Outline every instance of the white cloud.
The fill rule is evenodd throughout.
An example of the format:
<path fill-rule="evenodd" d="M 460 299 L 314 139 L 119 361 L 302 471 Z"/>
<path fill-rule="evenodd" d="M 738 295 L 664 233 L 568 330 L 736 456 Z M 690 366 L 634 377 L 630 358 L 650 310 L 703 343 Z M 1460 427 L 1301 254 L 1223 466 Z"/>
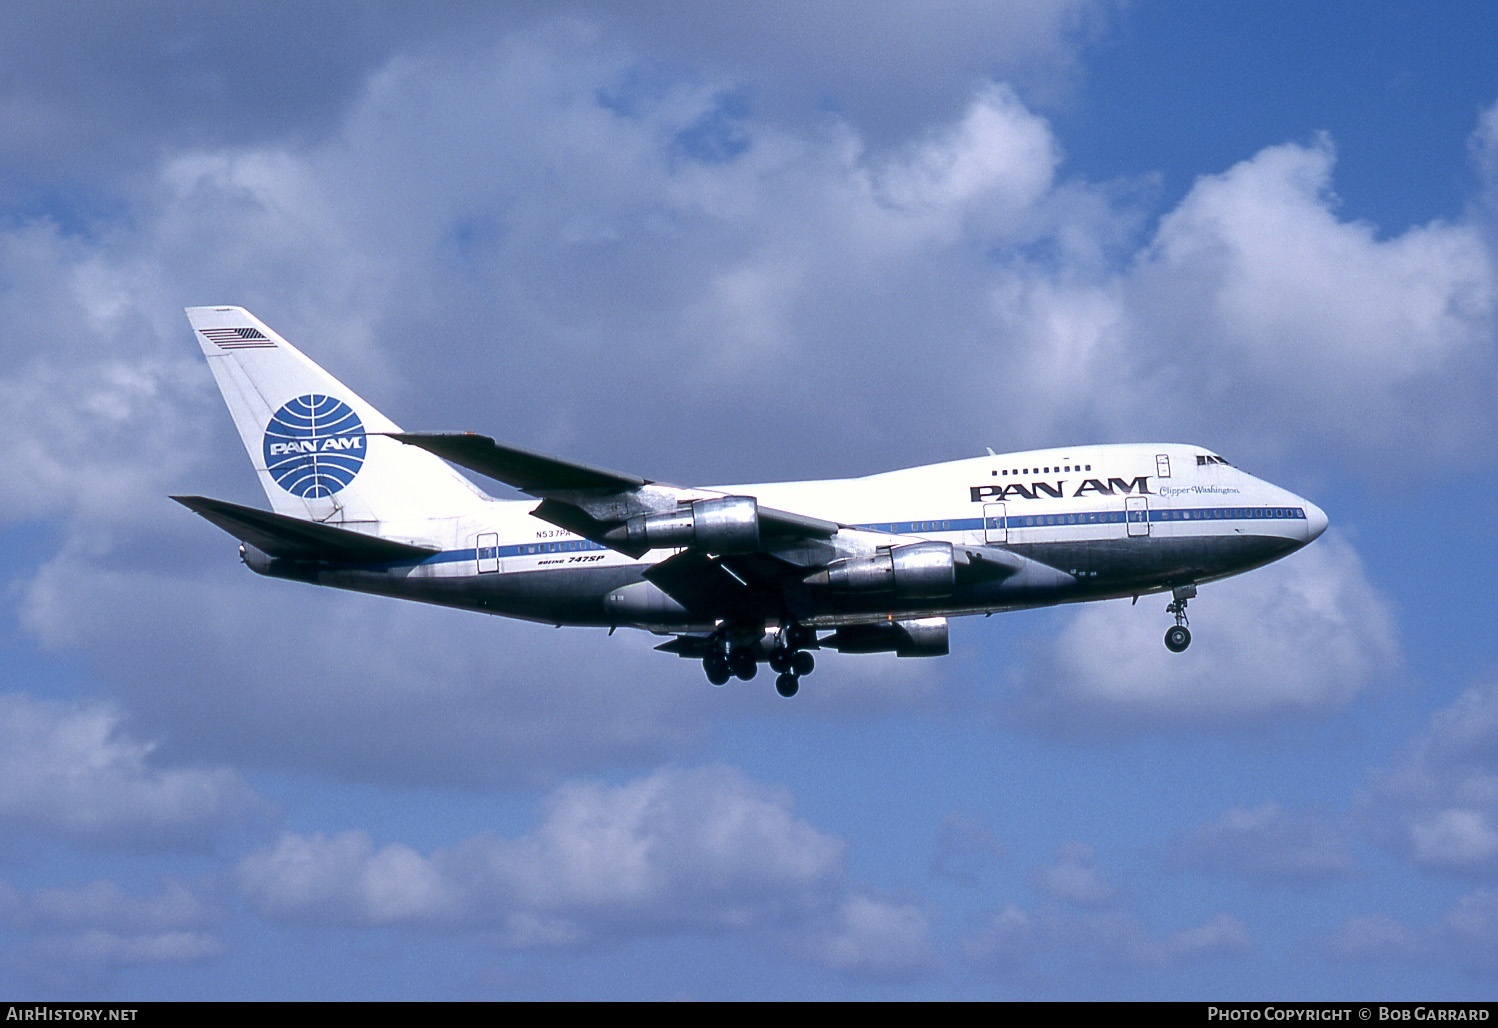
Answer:
<path fill-rule="evenodd" d="M 17 906 L 9 913 L 12 923 L 54 931 L 88 929 L 99 929 L 117 932 L 162 932 L 210 927 L 220 918 L 220 912 L 184 883 L 173 881 L 164 882 L 159 893 L 144 898 L 128 894 L 114 881 L 101 880 L 79 886 L 42 889 L 23 898 L 17 896 Z"/>
<path fill-rule="evenodd" d="M 28 893 L 0 883 L 0 910 L 8 929 L 7 960 L 28 979 L 46 988 L 75 992 L 81 982 L 116 969 L 158 964 L 178 964 L 206 960 L 220 955 L 225 948 L 217 932 L 224 913 L 182 882 L 166 881 L 155 894 L 140 896 L 128 894 L 114 881 L 101 880 L 77 886 L 55 887 Z"/>
<path fill-rule="evenodd" d="M 1085 606 L 1066 613 L 1066 623 L 1052 641 L 1014 675 L 1013 713 L 1052 732 L 1088 734 L 1188 727 L 1238 731 L 1323 714 L 1342 706 L 1374 683 L 1400 672 L 1401 659 L 1395 620 L 1388 600 L 1368 582 L 1355 551 L 1334 531 L 1288 559 L 1246 575 L 1205 586 L 1191 605 L 1194 642 L 1184 654 L 1170 654 L 1157 638 L 1171 619 L 1160 611 L 1169 597 L 1143 597 L 1136 606 L 1125 600 Z"/>
<path fill-rule="evenodd" d="M 1498 102 L 1481 112 L 1477 126 L 1468 140 L 1469 150 L 1483 180 L 1485 189 L 1483 199 L 1492 204 L 1498 201 Z"/>
<path fill-rule="evenodd" d="M 1338 219 L 1332 185 L 1333 153 L 1329 140 L 1271 147 L 1221 174 L 1204 176 L 1167 217 L 1129 275 L 1128 295 L 1133 342 L 1155 363 L 1139 369 L 1155 399 L 1169 402 L 1162 413 L 1178 424 L 1204 423 L 1231 439 L 1259 434 L 1258 453 L 1286 452 L 1310 442 L 1362 461 L 1442 454 L 1442 462 L 1491 438 L 1492 426 L 1483 409 L 1495 381 L 1495 318 L 1498 289 L 1493 256 L 1476 225 L 1435 222 L 1383 239 L 1374 225 Z M 1406 429 L 1413 420 L 1423 426 L 1417 441 Z"/>
<path fill-rule="evenodd" d="M 1041 992 L 1063 988 L 1076 995 L 1078 982 L 1101 971 L 1146 969 L 1170 973 L 1201 961 L 1242 956 L 1253 948 L 1244 923 L 1223 913 L 1195 926 L 1162 933 L 1151 931 L 1133 914 L 1112 906 L 1075 912 L 1047 905 L 1032 911 L 1011 904 L 985 917 L 964 941 L 965 954 L 977 970 Z"/>
<path fill-rule="evenodd" d="M 1346 961 L 1405 964 L 1410 963 L 1434 963 L 1460 969 L 1486 982 L 1498 967 L 1498 890 L 1480 889 L 1462 895 L 1437 921 L 1414 925 L 1382 914 L 1350 918 L 1330 934 L 1325 941 L 1325 949 L 1332 958 Z"/>
<path fill-rule="evenodd" d="M 740 927 L 798 913 L 841 879 L 844 844 L 791 815 L 787 796 L 751 783 L 727 768 L 710 768 L 691 771 L 662 771 L 615 789 L 580 783 L 560 789 L 549 799 L 541 827 L 495 861 L 494 871 L 510 883 L 521 905 L 615 916 L 678 919 L 708 927 Z"/>
<path fill-rule="evenodd" d="M 1356 869 L 1356 862 L 1349 847 L 1348 820 L 1321 812 L 1291 813 L 1272 800 L 1252 808 L 1230 808 L 1213 822 L 1202 825 L 1176 841 L 1176 858 L 1182 865 L 1217 874 L 1235 876 L 1261 882 L 1308 882 L 1350 876 Z"/>
<path fill-rule="evenodd" d="M 1465 690 L 1455 701 L 1434 713 L 1422 731 L 1396 757 L 1389 768 L 1374 773 L 1358 804 L 1375 832 L 1417 866 L 1431 870 L 1464 873 L 1485 873 L 1498 865 L 1498 686 L 1488 681 Z"/>
<path fill-rule="evenodd" d="M 164 345 L 158 321 L 134 303 L 114 273 L 106 247 L 65 236 L 55 225 L 32 221 L 0 231 L 0 316 L 8 326 L 0 341 L 0 416 L 10 428 L 7 445 L 0 453 L 0 475 L 16 486 L 0 492 L 0 521 L 51 517 L 70 525 L 86 521 L 96 535 L 135 529 L 167 489 L 195 460 L 196 417 L 208 407 L 195 395 L 202 375 L 190 352 Z"/>
<path fill-rule="evenodd" d="M 1198 924 L 1171 929 L 1152 926 L 1126 903 L 1128 897 L 1114 886 L 1098 865 L 1094 848 L 1082 842 L 1069 842 L 1058 845 L 1054 862 L 1033 870 L 1028 881 L 1041 902 L 1031 908 L 1012 901 L 982 914 L 960 940 L 964 956 L 977 972 L 1009 982 L 1027 992 L 1047 993 L 1064 989 L 1067 996 L 1088 995 L 1082 983 L 1096 984 L 1098 973 L 1144 970 L 1171 974 L 1208 960 L 1241 957 L 1254 948 L 1244 923 L 1229 914 L 1219 913 Z"/>
<path fill-rule="evenodd" d="M 233 541 L 184 511 L 167 513 L 187 536 L 205 532 L 220 566 L 205 571 L 117 570 L 63 557 L 48 564 L 21 591 L 22 623 L 52 647 L 80 647 L 129 701 L 135 716 L 175 758 L 306 769 L 367 781 L 440 783 L 539 780 L 605 763 L 637 763 L 695 749 L 709 737 L 709 715 L 779 699 L 765 683 L 722 691 L 707 689 L 699 667 L 650 650 L 656 640 L 639 633 L 569 632 L 380 598 L 345 594 L 257 578 L 237 563 Z"/>
<path fill-rule="evenodd" d="M 155 964 L 176 964 L 201 961 L 219 956 L 223 951 L 223 944 L 217 936 L 208 932 L 168 932 L 130 935 L 94 930 L 67 936 L 54 936 L 35 940 L 30 954 L 35 958 L 93 967 L 112 968 L 133 967 Z"/>
<path fill-rule="evenodd" d="M 961 237 L 959 218 L 981 218 L 982 235 L 995 239 L 1013 235 L 1012 222 L 1024 219 L 1044 200 L 1052 188 L 1054 172 L 1060 161 L 1059 148 L 1045 121 L 1027 109 L 1009 89 L 991 85 L 975 96 L 961 122 L 875 172 L 875 195 L 884 204 L 923 224 L 923 236 L 930 241 L 951 243 Z"/>
<path fill-rule="evenodd" d="M 12 840 L 34 833 L 67 839 L 94 847 L 134 849 L 142 846 L 203 845 L 224 827 L 262 815 L 264 806 L 235 772 L 225 769 L 158 769 L 149 758 L 153 747 L 125 735 L 117 712 L 101 705 L 75 706 L 38 700 L 16 693 L 0 696 L 0 823 L 8 824 Z"/>
<path fill-rule="evenodd" d="M 0 60 L 16 74 L 4 97 L 11 132 L 0 143 L 0 154 L 20 194 L 37 176 L 54 181 L 114 184 L 151 160 L 168 140 L 267 140 L 326 132 L 372 74 L 404 54 L 440 52 L 455 61 L 508 37 L 542 34 L 568 24 L 591 46 L 601 36 L 636 56 L 646 79 L 654 68 L 685 68 L 753 84 L 752 104 L 769 119 L 804 124 L 826 118 L 828 108 L 890 138 L 899 138 L 951 107 L 979 78 L 995 76 L 1023 83 L 1029 94 L 1051 100 L 1066 96 L 1079 75 L 1078 50 L 1105 22 L 1115 3 L 1083 0 L 1048 3 L 949 2 L 938 9 L 908 0 L 867 6 L 776 0 L 742 8 L 667 1 L 626 5 L 577 0 L 565 4 L 457 5 L 434 16 L 397 6 L 263 4 L 251 10 L 206 9 L 186 25 L 172 2 L 141 2 L 127 14 L 104 10 L 77 25 L 55 18 L 41 6 L 9 5 L 0 13 Z M 262 71 L 251 77 L 211 56 L 224 39 L 234 39 L 239 60 Z"/>
<path fill-rule="evenodd" d="M 430 862 L 406 846 L 394 843 L 377 851 L 366 833 L 351 831 L 332 836 L 284 834 L 273 848 L 242 859 L 239 869 L 239 884 L 261 913 L 269 917 L 362 925 L 417 923 L 458 916 L 464 908 L 453 905 L 456 898 L 448 894 Z"/>
<path fill-rule="evenodd" d="M 797 926 L 839 903 L 848 903 L 839 933 L 847 966 L 886 967 L 898 962 L 889 948 L 910 937 L 908 915 L 900 908 L 843 900 L 843 843 L 791 815 L 785 795 L 750 782 L 731 769 L 716 767 L 693 770 L 664 770 L 617 787 L 578 783 L 559 788 L 547 799 L 540 823 L 531 834 L 513 839 L 481 835 L 425 857 L 398 843 L 376 848 L 366 833 L 350 832 L 331 837 L 286 835 L 272 849 L 247 856 L 239 865 L 239 885 L 262 915 L 277 919 L 361 925 L 396 924 L 498 930 L 510 946 L 528 947 L 583 943 L 606 937 L 677 930 L 764 931 Z"/>
<path fill-rule="evenodd" d="M 931 871 L 937 877 L 962 885 L 972 886 L 978 884 L 985 872 L 1002 860 L 1005 854 L 1005 848 L 994 830 L 981 818 L 959 810 L 952 810 L 944 816 L 938 828 L 931 861 Z"/>
<path fill-rule="evenodd" d="M 825 926 L 806 931 L 802 943 L 807 959 L 842 974 L 886 981 L 910 981 L 933 970 L 939 961 L 932 941 L 929 915 L 920 904 L 866 895 L 849 895 Z"/>
<path fill-rule="evenodd" d="M 1114 901 L 1118 892 L 1102 875 L 1096 865 L 1096 854 L 1091 846 L 1074 842 L 1061 844 L 1057 849 L 1055 862 L 1051 865 L 1034 869 L 1029 877 L 1032 887 L 1044 897 L 1062 903 L 1079 906 L 1097 906 Z"/>
<path fill-rule="evenodd" d="M 1038 228 L 1026 251 L 1002 247 L 984 286 L 992 302 L 991 346 L 966 356 L 989 401 L 1050 444 L 1078 431 L 1122 440 L 1146 437 L 1195 439 L 1249 462 L 1313 461 L 1383 482 L 1391 467 L 1428 469 L 1470 460 L 1494 439 L 1488 401 L 1498 384 L 1498 269 L 1491 228 L 1479 212 L 1458 221 L 1434 221 L 1386 238 L 1375 225 L 1340 218 L 1333 188 L 1334 148 L 1325 140 L 1269 147 L 1222 173 L 1203 175 L 1142 244 L 1131 239 L 1133 207 L 1129 194 L 1071 183 L 1052 189 L 1027 208 L 1028 222 Z"/>
<path fill-rule="evenodd" d="M 1415 862 L 1423 867 L 1456 869 L 1492 863 L 1498 855 L 1498 832 L 1485 811 L 1471 809 L 1446 809 L 1437 811 L 1432 816 L 1409 824 L 1411 854 Z"/>

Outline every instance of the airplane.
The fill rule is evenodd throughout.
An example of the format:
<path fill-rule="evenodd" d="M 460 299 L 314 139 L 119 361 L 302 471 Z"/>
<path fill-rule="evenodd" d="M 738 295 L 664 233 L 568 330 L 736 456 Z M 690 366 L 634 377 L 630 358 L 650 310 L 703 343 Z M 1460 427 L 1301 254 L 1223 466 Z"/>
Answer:
<path fill-rule="evenodd" d="M 269 511 L 201 496 L 171 497 L 237 539 L 242 563 L 262 575 L 565 626 L 642 629 L 671 638 L 655 648 L 701 662 L 710 683 L 751 679 L 768 662 L 781 696 L 792 697 L 815 665 L 814 650 L 933 658 L 949 653 L 948 618 L 1059 604 L 1170 593 L 1165 646 L 1179 654 L 1192 641 L 1185 610 L 1199 586 L 1266 565 L 1312 543 L 1327 527 L 1326 513 L 1303 497 L 1249 475 L 1206 447 L 1178 444 L 1103 444 L 986 455 L 856 478 L 691 488 L 534 452 L 471 433 L 405 432 L 244 308 L 224 306 L 187 308 L 189 320 L 273 509 Z M 534 500 L 495 500 L 453 465 L 529 494 Z"/>

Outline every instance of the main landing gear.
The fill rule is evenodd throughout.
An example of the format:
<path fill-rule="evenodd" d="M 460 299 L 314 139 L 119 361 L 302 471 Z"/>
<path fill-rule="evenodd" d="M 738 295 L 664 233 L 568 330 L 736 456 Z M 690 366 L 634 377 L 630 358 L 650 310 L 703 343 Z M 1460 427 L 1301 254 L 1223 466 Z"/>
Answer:
<path fill-rule="evenodd" d="M 1173 653 L 1180 653 L 1186 650 L 1190 644 L 1191 639 L 1186 612 L 1188 600 L 1197 596 L 1197 591 L 1194 584 L 1175 587 L 1172 592 L 1173 600 L 1166 608 L 1167 613 L 1174 615 L 1176 624 L 1167 630 L 1164 637 L 1165 646 Z"/>
<path fill-rule="evenodd" d="M 781 696 L 789 698 L 798 693 L 800 677 L 810 674 L 816 665 L 812 654 L 804 650 L 793 650 L 778 644 L 769 657 L 770 668 L 777 672 L 776 689 Z"/>
<path fill-rule="evenodd" d="M 816 631 L 792 622 L 783 626 L 769 646 L 762 627 L 756 630 L 758 634 L 723 631 L 713 650 L 703 657 L 704 670 L 709 681 L 716 686 L 725 685 L 732 676 L 747 681 L 755 677 L 761 655 L 768 649 L 767 659 L 772 671 L 776 672 L 776 690 L 782 696 L 788 698 L 798 694 L 800 678 L 811 673 L 815 666 L 815 658 L 806 648 L 817 645 Z"/>
<path fill-rule="evenodd" d="M 731 677 L 737 677 L 745 681 L 752 680 L 757 673 L 758 667 L 753 652 L 740 648 L 712 653 L 703 658 L 704 669 L 708 679 L 713 686 L 721 686 L 727 683 Z"/>
<path fill-rule="evenodd" d="M 769 658 L 770 668 L 777 672 L 776 689 L 781 696 L 788 698 L 795 696 L 799 689 L 799 679 L 811 673 L 815 666 L 815 658 L 805 647 L 817 644 L 816 631 L 789 621 L 781 630 Z"/>

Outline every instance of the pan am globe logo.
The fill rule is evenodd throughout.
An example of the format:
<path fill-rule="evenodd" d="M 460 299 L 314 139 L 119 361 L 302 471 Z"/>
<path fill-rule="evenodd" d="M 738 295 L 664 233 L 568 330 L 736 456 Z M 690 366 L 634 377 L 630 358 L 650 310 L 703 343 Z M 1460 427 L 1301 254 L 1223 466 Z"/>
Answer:
<path fill-rule="evenodd" d="M 350 484 L 361 468 L 365 458 L 365 430 L 359 418 L 345 402 L 326 395 L 308 394 L 289 401 L 278 410 L 267 426 L 264 438 L 264 456 L 267 470 L 280 486 L 293 495 L 307 499 L 327 498 Z"/>

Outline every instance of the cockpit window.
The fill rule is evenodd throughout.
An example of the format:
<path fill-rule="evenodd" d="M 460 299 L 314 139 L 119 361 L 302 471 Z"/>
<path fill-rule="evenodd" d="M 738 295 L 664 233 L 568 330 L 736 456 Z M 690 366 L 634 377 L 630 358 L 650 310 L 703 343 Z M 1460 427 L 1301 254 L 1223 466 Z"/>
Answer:
<path fill-rule="evenodd" d="M 1220 456 L 1209 454 L 1197 454 L 1196 461 L 1198 466 L 1216 465 L 1220 465 L 1232 467 L 1232 464 Z"/>

